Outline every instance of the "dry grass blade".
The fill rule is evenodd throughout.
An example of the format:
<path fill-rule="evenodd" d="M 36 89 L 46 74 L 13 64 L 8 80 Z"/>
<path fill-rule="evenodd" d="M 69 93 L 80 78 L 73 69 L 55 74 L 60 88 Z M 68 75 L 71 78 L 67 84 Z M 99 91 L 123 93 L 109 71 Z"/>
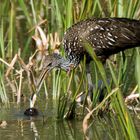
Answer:
<path fill-rule="evenodd" d="M 0 61 L 9 67 L 9 69 L 14 69 L 14 67 L 11 67 L 11 65 L 5 61 L 1 58 L 0 57 Z"/>
<path fill-rule="evenodd" d="M 22 78 L 23 72 L 25 70 L 22 69 L 18 72 L 20 72 L 20 77 L 18 89 L 17 94 L 17 104 L 19 104 L 21 100 L 21 92 L 22 82 L 23 76 Z"/>
<path fill-rule="evenodd" d="M 8 76 L 10 72 L 12 68 L 13 70 L 13 67 L 15 64 L 17 60 L 17 55 L 18 57 L 17 53 L 12 60 L 7 71 L 6 72 L 5 76 L 8 77 Z"/>
<path fill-rule="evenodd" d="M 109 97 L 113 95 L 113 94 L 119 90 L 119 88 L 116 88 L 112 90 L 110 94 L 106 95 L 108 96 L 104 98 L 102 102 L 98 105 L 85 116 L 83 122 L 83 131 L 86 137 L 86 133 L 87 131 L 89 126 L 88 121 L 89 123 L 89 120 L 93 114 L 94 112 L 95 111 L 103 106 L 103 105 Z"/>
<path fill-rule="evenodd" d="M 37 26 L 36 28 L 38 31 L 40 35 L 40 37 L 42 41 L 42 43 L 45 49 L 47 50 L 48 48 L 48 41 L 45 34 L 40 26 Z"/>

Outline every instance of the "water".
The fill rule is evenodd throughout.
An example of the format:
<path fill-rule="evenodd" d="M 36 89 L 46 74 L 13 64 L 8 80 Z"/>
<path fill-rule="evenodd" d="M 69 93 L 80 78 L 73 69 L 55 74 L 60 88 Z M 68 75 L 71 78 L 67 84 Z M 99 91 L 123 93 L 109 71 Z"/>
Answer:
<path fill-rule="evenodd" d="M 41 113 L 41 109 L 40 112 L 39 116 L 35 117 L 28 117 L 24 115 L 24 112 L 26 108 L 27 110 L 27 105 L 22 105 L 18 107 L 17 106 L 16 104 L 11 104 L 9 109 L 1 105 L 0 121 L 6 121 L 7 125 L 3 126 L 0 126 L 0 140 L 14 140 L 18 139 L 25 140 L 81 140 L 85 139 L 83 132 L 82 125 L 82 120 L 62 121 L 56 119 L 56 110 L 55 105 L 54 107 L 52 103 L 48 103 L 47 105 L 46 103 L 46 111 L 42 112 Z M 120 130 L 120 127 L 115 119 L 115 117 L 111 116 L 105 116 L 102 118 L 95 118 L 87 134 L 89 139 L 90 140 L 94 139 L 95 140 L 107 140 L 116 139 L 121 140 L 125 138 L 123 138 L 123 134 Z M 135 123 L 137 127 L 138 134 L 140 134 L 140 123 L 137 117 L 134 116 Z"/>
<path fill-rule="evenodd" d="M 75 125 L 74 124 L 76 123 L 71 123 L 73 124 L 66 122 L 57 122 L 49 118 L 44 124 L 41 120 L 20 120 L 9 122 L 8 120 L 7 124 L 8 123 L 6 128 L 1 128 L 0 131 L 0 139 L 8 140 L 23 139 L 30 140 L 35 139 L 46 140 L 64 140 L 79 139 L 79 140 L 83 138 L 80 131 L 82 131 L 76 126 L 78 131 L 74 131 Z M 74 128 L 72 128 L 73 126 Z"/>
<path fill-rule="evenodd" d="M 10 108 L 1 107 L 0 120 L 0 122 L 5 120 L 7 124 L 6 126 L 0 127 L 0 139 L 7 140 L 23 139 L 28 140 L 70 140 L 74 139 L 79 140 L 83 139 L 82 127 L 81 123 L 83 122 L 74 120 L 72 121 L 60 121 L 56 120 L 56 117 L 54 117 L 55 111 L 50 107 L 46 108 L 48 109 L 47 112 L 43 113 L 40 113 L 40 115 L 36 117 L 28 117 L 24 115 L 24 112 L 26 108 L 25 106 L 19 107 L 18 107 L 15 105 L 11 105 Z"/>

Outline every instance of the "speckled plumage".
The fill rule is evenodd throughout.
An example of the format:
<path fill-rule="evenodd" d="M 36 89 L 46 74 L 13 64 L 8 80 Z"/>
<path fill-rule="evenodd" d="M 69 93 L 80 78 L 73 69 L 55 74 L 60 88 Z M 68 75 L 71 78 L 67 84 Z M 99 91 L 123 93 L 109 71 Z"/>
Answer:
<path fill-rule="evenodd" d="M 140 21 L 123 18 L 97 18 L 99 19 L 93 18 L 95 19 L 87 19 L 83 21 L 81 21 L 71 26 L 66 32 L 63 39 L 63 43 L 67 58 L 66 59 L 61 56 L 58 54 L 53 54 L 46 56 L 45 62 L 43 65 L 43 70 L 41 73 L 37 82 L 37 87 L 36 92 L 33 96 L 37 94 L 38 93 L 45 78 L 49 71 L 56 67 L 57 67 L 69 72 L 73 66 L 76 67 L 85 54 L 87 59 L 86 68 L 88 85 L 89 91 L 89 95 L 92 95 L 93 88 L 91 79 L 89 66 L 88 64 L 91 60 L 90 56 L 86 51 L 83 44 L 83 40 L 88 42 L 92 47 L 96 54 L 101 60 L 102 61 L 104 61 L 111 55 L 130 48 L 136 47 L 140 45 Z M 35 115 L 37 111 L 33 108 L 34 101 L 31 100 L 34 98 L 31 98 L 30 108 L 25 111 L 25 114 L 30 116 Z"/>
<path fill-rule="evenodd" d="M 71 63 L 74 63 L 76 67 L 84 55 L 85 53 L 89 61 L 89 56 L 85 50 L 82 41 L 84 40 L 91 44 L 92 47 L 98 57 L 103 61 L 111 55 L 119 52 L 129 48 L 137 47 L 140 43 L 140 21 L 136 20 L 133 20 L 125 18 L 97 18 L 99 19 L 93 18 L 95 19 L 87 19 L 79 22 L 73 25 L 68 29 L 64 35 L 63 42 L 64 48 L 66 53 L 67 59 L 69 59 Z"/>

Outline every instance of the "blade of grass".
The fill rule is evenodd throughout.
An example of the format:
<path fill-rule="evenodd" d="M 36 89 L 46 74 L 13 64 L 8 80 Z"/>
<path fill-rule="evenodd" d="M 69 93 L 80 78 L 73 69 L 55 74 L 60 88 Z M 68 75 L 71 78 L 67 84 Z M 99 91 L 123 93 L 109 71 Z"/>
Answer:
<path fill-rule="evenodd" d="M 118 112 L 120 122 L 120 126 L 121 124 L 124 131 L 126 134 L 126 138 L 135 139 L 137 139 L 137 134 L 135 129 L 134 124 L 130 115 L 127 109 L 123 99 L 122 94 L 120 90 L 121 89 L 119 89 L 116 95 L 116 97 L 115 95 L 112 101 L 114 102 L 112 102 L 113 104 L 113 108 L 114 108 L 116 112 Z M 115 86 L 118 87 L 119 85 L 119 84 L 116 78 L 115 73 L 113 69 L 113 68 L 109 62 L 108 60 L 108 65 L 113 79 Z"/>
<path fill-rule="evenodd" d="M 135 73 L 136 78 L 138 85 L 138 89 L 140 95 L 140 72 L 139 74 L 140 70 L 140 55 L 138 53 L 136 56 L 136 60 Z"/>
<path fill-rule="evenodd" d="M 28 22 L 31 27 L 32 24 L 30 14 L 30 13 L 27 8 L 27 5 L 24 0 L 18 0 L 18 2 L 24 13 Z"/>

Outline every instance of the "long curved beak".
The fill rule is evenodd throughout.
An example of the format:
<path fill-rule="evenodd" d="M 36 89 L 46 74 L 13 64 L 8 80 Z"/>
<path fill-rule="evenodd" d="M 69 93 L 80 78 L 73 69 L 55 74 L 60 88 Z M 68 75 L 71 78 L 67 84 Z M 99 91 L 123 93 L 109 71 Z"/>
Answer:
<path fill-rule="evenodd" d="M 47 67 L 49 68 L 45 68 L 41 73 L 38 80 L 37 79 L 37 84 L 36 93 L 37 95 L 40 90 L 45 79 L 47 75 L 53 68 L 51 67 L 52 68 Z"/>
<path fill-rule="evenodd" d="M 36 101 L 37 94 L 39 93 L 39 92 L 41 88 L 45 78 L 46 78 L 46 75 L 54 68 L 50 67 L 48 67 L 44 69 L 41 73 L 35 85 L 36 89 L 35 90 L 32 94 L 30 98 L 30 110 L 32 107 L 33 109 Z M 29 115 L 31 113 L 29 110 Z"/>

